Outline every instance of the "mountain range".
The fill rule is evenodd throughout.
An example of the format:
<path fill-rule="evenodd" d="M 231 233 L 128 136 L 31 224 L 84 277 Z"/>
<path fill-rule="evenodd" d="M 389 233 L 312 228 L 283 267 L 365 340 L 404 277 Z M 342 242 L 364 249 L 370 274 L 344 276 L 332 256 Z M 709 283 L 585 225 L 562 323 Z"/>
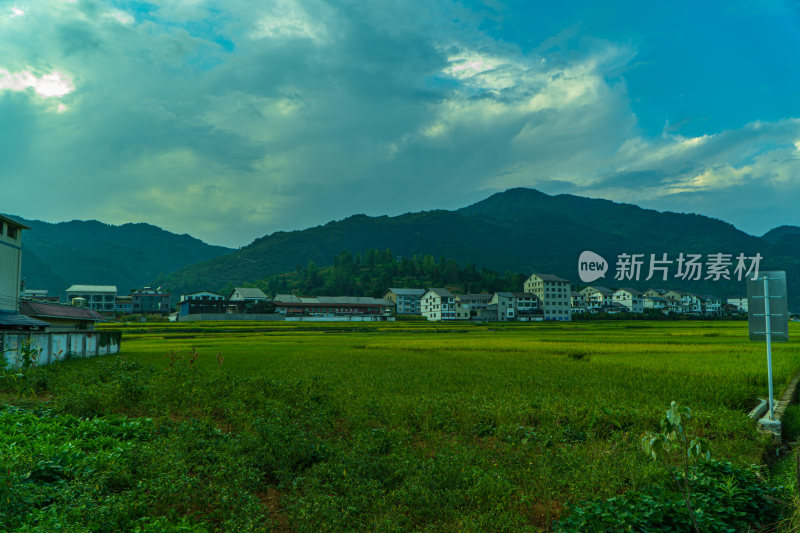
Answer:
<path fill-rule="evenodd" d="M 127 294 L 131 290 L 151 284 L 158 278 L 188 265 L 230 253 L 232 249 L 209 245 L 189 235 L 178 235 L 149 224 L 133 223 L 117 226 L 95 221 L 76 221 L 52 223 L 26 219 L 15 215 L 7 215 L 31 228 L 23 232 L 22 275 L 27 289 L 46 289 L 53 295 L 59 295 L 73 284 L 116 285 L 120 294 Z"/>
<path fill-rule="evenodd" d="M 71 283 L 117 284 L 121 292 L 148 284 L 164 286 L 175 295 L 196 290 L 220 290 L 261 280 L 270 275 L 290 271 L 313 262 L 319 267 L 331 264 L 335 255 L 346 250 L 356 254 L 371 249 L 391 249 L 396 256 L 431 255 L 502 272 L 547 272 L 578 282 L 577 259 L 582 250 L 592 250 L 608 260 L 610 271 L 596 283 L 611 287 L 672 288 L 723 297 L 744 296 L 746 291 L 743 281 L 686 281 L 674 278 L 675 267 L 673 263 L 669 281 L 645 280 L 650 254 L 676 259 L 679 253 L 748 255 L 762 254 L 761 269 L 786 269 L 789 282 L 791 309 L 800 310 L 800 293 L 793 295 L 791 289 L 800 285 L 800 226 L 779 226 L 760 237 L 747 234 L 726 222 L 701 215 L 654 211 L 633 205 L 569 195 L 548 195 L 533 189 L 517 188 L 498 193 L 472 205 L 453 211 L 439 210 L 409 213 L 393 217 L 357 215 L 304 230 L 271 233 L 238 250 L 210 246 L 187 235 L 176 235 L 146 224 L 112 226 L 95 221 L 52 224 L 16 218 L 33 229 L 24 233 L 23 273 L 28 287 L 57 289 Z M 615 259 L 622 254 L 644 254 L 645 262 L 640 280 L 614 280 Z"/>

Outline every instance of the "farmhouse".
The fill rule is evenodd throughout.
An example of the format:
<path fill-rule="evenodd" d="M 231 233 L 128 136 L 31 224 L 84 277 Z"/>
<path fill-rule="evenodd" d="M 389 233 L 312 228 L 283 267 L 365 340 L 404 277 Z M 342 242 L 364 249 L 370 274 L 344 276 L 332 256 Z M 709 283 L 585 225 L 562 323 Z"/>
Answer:
<path fill-rule="evenodd" d="M 270 301 L 260 288 L 243 288 L 234 288 L 228 298 L 228 311 L 235 313 L 255 313 L 260 311 Z"/>

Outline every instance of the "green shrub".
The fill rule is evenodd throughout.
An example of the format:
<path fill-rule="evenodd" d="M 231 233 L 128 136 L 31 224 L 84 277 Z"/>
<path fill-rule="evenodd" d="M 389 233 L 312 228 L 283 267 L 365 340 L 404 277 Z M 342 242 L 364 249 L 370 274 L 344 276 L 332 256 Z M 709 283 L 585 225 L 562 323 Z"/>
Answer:
<path fill-rule="evenodd" d="M 707 460 L 692 467 L 689 481 L 692 491 L 692 500 L 697 522 L 703 532 L 749 531 L 777 522 L 787 512 L 785 490 L 767 485 L 758 475 L 758 469 L 754 467 L 746 468 L 738 467 L 726 461 Z M 674 488 L 674 484 L 670 478 L 665 476 L 662 484 L 654 485 L 643 490 L 596 502 L 585 502 L 572 508 L 566 517 L 555 524 L 554 531 L 571 532 L 662 531 L 693 532 L 692 522 L 682 494 Z"/>

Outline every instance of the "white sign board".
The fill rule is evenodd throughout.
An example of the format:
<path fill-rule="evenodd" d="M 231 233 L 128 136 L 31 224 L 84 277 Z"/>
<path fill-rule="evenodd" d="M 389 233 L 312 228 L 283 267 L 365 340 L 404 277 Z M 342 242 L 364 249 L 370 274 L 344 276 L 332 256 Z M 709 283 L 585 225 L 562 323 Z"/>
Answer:
<path fill-rule="evenodd" d="M 765 341 L 769 330 L 772 342 L 788 342 L 788 326 L 789 318 L 786 279 L 786 271 L 761 271 L 756 280 L 748 279 L 747 284 L 749 336 L 750 340 Z M 767 314 L 769 314 L 769 324 L 767 324 Z M 769 293 L 765 295 L 765 287 Z"/>

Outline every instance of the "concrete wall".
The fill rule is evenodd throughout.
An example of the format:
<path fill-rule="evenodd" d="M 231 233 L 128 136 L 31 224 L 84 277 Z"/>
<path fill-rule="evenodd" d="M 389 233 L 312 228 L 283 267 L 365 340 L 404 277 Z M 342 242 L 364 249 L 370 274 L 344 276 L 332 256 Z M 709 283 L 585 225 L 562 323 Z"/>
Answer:
<path fill-rule="evenodd" d="M 116 353 L 120 352 L 121 338 L 120 332 L 92 332 L 77 332 L 37 333 L 0 332 L 0 351 L 4 358 L 6 366 L 15 367 L 22 366 L 23 348 L 25 344 L 30 343 L 31 348 L 39 351 L 34 364 L 38 366 L 49 364 L 55 361 L 62 361 L 68 358 L 84 358 Z"/>

